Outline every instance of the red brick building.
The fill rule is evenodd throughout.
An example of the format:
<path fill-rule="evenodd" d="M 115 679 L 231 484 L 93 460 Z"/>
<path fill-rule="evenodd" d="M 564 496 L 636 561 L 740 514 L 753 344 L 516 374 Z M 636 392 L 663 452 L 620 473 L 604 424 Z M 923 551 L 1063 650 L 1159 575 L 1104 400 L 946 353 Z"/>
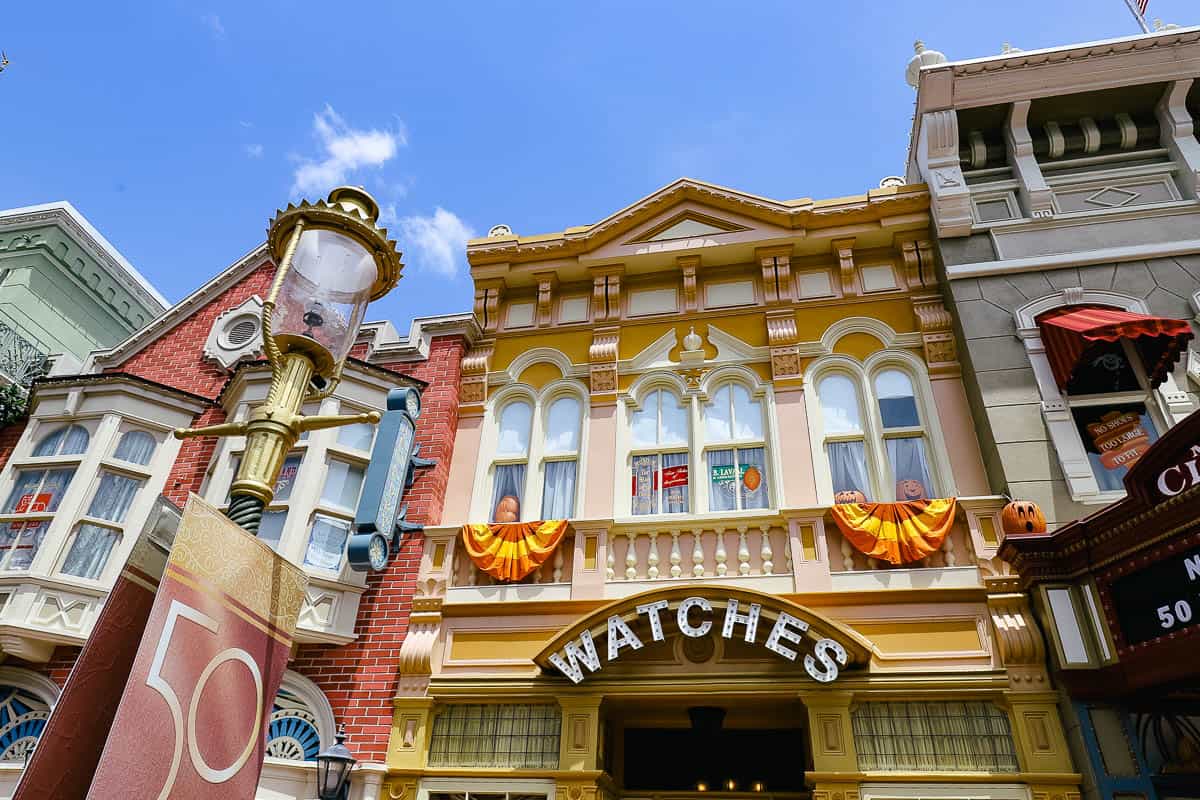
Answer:
<path fill-rule="evenodd" d="M 171 429 L 237 419 L 265 397 L 270 371 L 262 357 L 259 313 L 275 272 L 265 245 L 246 255 L 123 343 L 91 356 L 79 375 L 54 377 L 34 384 L 28 419 L 0 432 L 0 648 L 6 656 L 0 670 L 0 686 L 11 687 L 33 720 L 52 706 L 137 534 L 166 499 L 180 507 L 191 492 L 224 505 L 245 442 L 241 439 L 173 439 Z M 305 434 L 287 460 L 259 536 L 305 569 L 311 580 L 296 636 L 298 643 L 273 712 L 262 785 L 266 797 L 311 797 L 315 753 L 332 742 L 336 726 L 344 723 L 352 749 L 362 765 L 354 796 L 376 798 L 382 781 L 401 642 L 405 636 L 423 539 L 407 537 L 383 573 L 352 572 L 343 556 L 374 435 L 374 426 L 357 425 Z M 406 496 L 409 522 L 438 525 L 457 422 L 461 359 L 478 334 L 471 315 L 415 319 L 405 337 L 388 322 L 365 324 L 335 394 L 305 413 L 349 413 L 382 408 L 389 388 L 418 386 L 423 402 L 416 435 L 421 455 L 437 462 L 420 473 Z M 22 757 L 37 737 L 0 744 L 0 797 L 7 797 L 19 775 Z"/>

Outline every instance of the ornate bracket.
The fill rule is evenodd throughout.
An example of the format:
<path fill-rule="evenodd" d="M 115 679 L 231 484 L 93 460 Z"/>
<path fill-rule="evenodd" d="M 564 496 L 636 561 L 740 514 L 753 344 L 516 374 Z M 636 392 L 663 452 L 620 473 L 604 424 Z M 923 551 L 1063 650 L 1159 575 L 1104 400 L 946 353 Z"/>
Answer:
<path fill-rule="evenodd" d="M 842 293 L 846 297 L 851 297 L 857 294 L 855 278 L 855 267 L 853 250 L 855 242 L 855 238 L 836 239 L 831 242 L 832 250 L 838 262 Z"/>
<path fill-rule="evenodd" d="M 926 360 L 931 376 L 942 375 L 956 375 L 960 373 L 960 366 L 957 360 L 957 351 L 952 327 L 954 318 L 944 306 L 941 296 L 937 294 L 912 296 L 913 309 L 917 318 L 922 336 Z"/>
<path fill-rule="evenodd" d="M 481 405 L 486 401 L 487 393 L 487 376 L 495 344 L 495 340 L 485 340 L 480 342 L 465 355 L 462 361 L 459 394 L 460 405 Z"/>
<path fill-rule="evenodd" d="M 802 380 L 798 342 L 799 338 L 794 311 L 767 312 L 766 320 L 768 340 L 771 350 L 771 362 L 773 377 L 776 381 L 798 381 Z"/>
<path fill-rule="evenodd" d="M 617 390 L 617 369 L 619 334 L 619 327 L 605 327 L 595 329 L 592 343 L 589 349 L 589 362 L 590 386 L 592 394 L 615 394 Z"/>

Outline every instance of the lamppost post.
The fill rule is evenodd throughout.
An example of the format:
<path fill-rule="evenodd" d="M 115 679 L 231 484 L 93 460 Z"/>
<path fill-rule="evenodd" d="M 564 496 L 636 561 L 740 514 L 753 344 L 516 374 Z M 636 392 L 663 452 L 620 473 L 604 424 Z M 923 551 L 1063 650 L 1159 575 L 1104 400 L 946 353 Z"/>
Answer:
<path fill-rule="evenodd" d="M 379 205 L 364 189 L 345 186 L 333 190 L 326 201 L 289 206 L 275 215 L 268 230 L 268 245 L 277 266 L 275 279 L 262 309 L 262 330 L 265 354 L 272 370 L 267 398 L 242 421 L 174 431 L 176 438 L 203 436 L 246 436 L 246 447 L 232 487 L 227 516 L 250 533 L 257 533 L 264 507 L 272 501 L 274 488 L 286 456 L 303 432 L 355 423 L 377 423 L 381 415 L 375 411 L 358 414 L 305 416 L 300 413 L 305 403 L 319 402 L 331 394 L 339 382 L 344 362 L 356 337 L 368 302 L 386 295 L 399 281 L 402 267 L 396 245 L 378 225 Z"/>

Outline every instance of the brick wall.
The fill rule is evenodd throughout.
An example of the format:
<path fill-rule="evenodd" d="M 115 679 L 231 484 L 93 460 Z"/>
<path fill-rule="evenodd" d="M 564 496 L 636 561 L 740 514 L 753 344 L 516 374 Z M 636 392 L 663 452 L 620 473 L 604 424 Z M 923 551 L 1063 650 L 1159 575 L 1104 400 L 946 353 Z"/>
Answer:
<path fill-rule="evenodd" d="M 11 456 L 16 445 L 28 424 L 28 418 L 24 418 L 0 430 L 0 470 L 4 467 Z"/>
<path fill-rule="evenodd" d="M 345 724 L 354 753 L 360 760 L 385 761 L 392 716 L 392 699 L 396 693 L 400 647 L 405 636 L 424 542 L 419 535 L 406 538 L 385 572 L 370 575 L 360 604 L 356 627 L 357 641 L 345 646 L 303 645 L 289 667 L 315 682 L 326 693 L 339 723 Z M 457 423 L 460 364 L 466 346 L 458 336 L 434 338 L 426 363 L 384 365 L 430 383 L 422 395 L 422 411 L 415 434 L 423 456 L 437 459 L 437 465 L 421 472 L 404 499 L 409 504 L 408 520 L 427 525 L 439 524 Z"/>

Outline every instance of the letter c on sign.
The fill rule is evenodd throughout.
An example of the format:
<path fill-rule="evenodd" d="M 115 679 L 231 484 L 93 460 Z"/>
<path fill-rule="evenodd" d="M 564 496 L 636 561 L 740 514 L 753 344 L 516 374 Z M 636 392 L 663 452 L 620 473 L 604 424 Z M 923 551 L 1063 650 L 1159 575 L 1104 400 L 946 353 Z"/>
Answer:
<path fill-rule="evenodd" d="M 699 638 L 705 636 L 712 627 L 712 622 L 708 620 L 703 621 L 699 626 L 691 626 L 688 618 L 691 607 L 697 607 L 706 612 L 711 612 L 712 607 L 707 599 L 700 597 L 687 597 L 680 605 L 677 612 L 677 624 L 683 634 L 691 638 Z"/>
<path fill-rule="evenodd" d="M 1157 483 L 1157 487 L 1161 493 L 1167 496 L 1174 496 L 1179 494 L 1186 486 L 1186 480 L 1176 489 L 1171 489 L 1167 479 L 1169 474 L 1173 472 L 1177 473 L 1181 473 L 1181 468 L 1177 465 L 1164 469 L 1160 474 Z"/>

